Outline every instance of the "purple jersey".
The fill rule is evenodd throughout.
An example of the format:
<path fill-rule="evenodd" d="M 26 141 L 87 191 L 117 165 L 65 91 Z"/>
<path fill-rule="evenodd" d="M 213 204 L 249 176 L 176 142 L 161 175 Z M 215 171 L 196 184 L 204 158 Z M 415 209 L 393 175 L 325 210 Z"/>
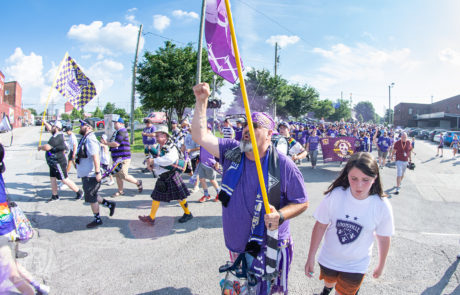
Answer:
<path fill-rule="evenodd" d="M 240 179 L 235 188 L 227 207 L 222 207 L 222 215 L 225 244 L 229 250 L 240 253 L 244 251 L 250 235 L 253 214 L 255 205 L 256 195 L 259 187 L 259 183 L 255 177 L 257 173 L 255 162 L 245 157 L 244 168 Z M 279 153 L 279 158 L 281 190 L 280 208 L 290 203 L 304 203 L 308 201 L 307 195 L 302 174 L 293 162 L 289 160 L 287 156 Z M 220 161 L 223 167 L 224 175 L 229 168 L 232 162 L 224 158 L 225 152 L 239 145 L 238 141 L 230 139 L 225 139 L 219 138 L 219 145 Z M 287 239 L 290 235 L 289 219 L 279 226 L 279 240 Z"/>

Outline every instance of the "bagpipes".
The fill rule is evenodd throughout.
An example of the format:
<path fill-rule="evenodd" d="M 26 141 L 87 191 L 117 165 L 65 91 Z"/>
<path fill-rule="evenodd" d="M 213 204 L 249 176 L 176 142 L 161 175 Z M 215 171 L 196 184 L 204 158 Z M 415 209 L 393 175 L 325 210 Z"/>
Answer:
<path fill-rule="evenodd" d="M 106 169 L 104 169 L 101 167 L 104 171 L 105 170 L 102 174 L 102 180 L 110 175 L 114 175 L 121 171 L 121 170 L 123 166 L 122 161 L 124 161 L 120 158 L 118 158 L 112 165 L 110 168 Z"/>
<path fill-rule="evenodd" d="M 182 173 L 186 170 L 187 166 L 187 161 L 184 159 L 180 159 L 180 158 L 173 163 L 173 164 L 166 166 L 160 166 L 160 167 L 170 171 L 176 171 L 180 173 Z M 157 148 L 153 147 L 149 148 L 145 148 L 144 152 L 147 158 L 153 157 L 152 158 L 154 159 L 160 156 L 160 152 Z M 176 147 L 178 151 L 180 155 L 180 150 Z"/>

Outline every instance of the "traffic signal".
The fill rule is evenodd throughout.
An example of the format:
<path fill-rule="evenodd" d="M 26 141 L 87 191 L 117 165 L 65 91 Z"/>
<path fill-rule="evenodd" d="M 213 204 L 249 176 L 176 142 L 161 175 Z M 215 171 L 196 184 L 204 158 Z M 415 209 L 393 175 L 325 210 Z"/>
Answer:
<path fill-rule="evenodd" d="M 217 109 L 221 108 L 222 104 L 222 101 L 219 99 L 210 99 L 208 102 L 207 108 L 212 109 Z"/>

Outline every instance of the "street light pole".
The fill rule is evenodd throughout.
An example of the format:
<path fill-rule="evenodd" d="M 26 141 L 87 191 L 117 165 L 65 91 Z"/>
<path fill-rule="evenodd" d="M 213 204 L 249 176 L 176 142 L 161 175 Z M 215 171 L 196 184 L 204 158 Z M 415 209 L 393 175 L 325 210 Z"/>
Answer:
<path fill-rule="evenodd" d="M 391 110 L 391 88 L 394 87 L 395 83 L 393 82 L 388 86 L 389 94 L 389 101 L 388 118 L 388 125 L 390 125 L 392 121 Z"/>

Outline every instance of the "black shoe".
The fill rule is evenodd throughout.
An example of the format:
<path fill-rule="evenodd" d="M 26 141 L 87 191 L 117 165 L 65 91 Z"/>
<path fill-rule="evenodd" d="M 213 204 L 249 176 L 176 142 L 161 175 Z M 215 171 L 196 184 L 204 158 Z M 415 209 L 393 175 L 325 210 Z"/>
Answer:
<path fill-rule="evenodd" d="M 16 251 L 16 259 L 24 258 L 28 256 L 28 253 L 23 251 L 18 251 L 20 250 Z"/>
<path fill-rule="evenodd" d="M 87 224 L 87 226 L 85 227 L 90 228 L 94 228 L 100 225 L 102 225 L 102 220 L 100 219 L 94 219 L 91 223 Z"/>
<path fill-rule="evenodd" d="M 139 180 L 137 184 L 138 189 L 138 193 L 142 193 L 143 189 L 142 182 L 142 180 Z"/>
<path fill-rule="evenodd" d="M 109 216 L 113 216 L 115 211 L 116 205 L 116 203 L 114 202 L 110 202 L 108 206 L 108 207 L 110 211 Z"/>
<path fill-rule="evenodd" d="M 184 213 L 182 217 L 177 221 L 180 223 L 184 223 L 192 219 L 193 217 L 194 216 L 190 213 L 191 214 L 186 214 Z"/>
<path fill-rule="evenodd" d="M 59 196 L 55 195 L 51 195 L 53 196 L 48 200 L 46 201 L 47 203 L 55 201 L 59 201 L 60 200 Z"/>
<path fill-rule="evenodd" d="M 83 197 L 83 191 L 79 190 L 76 194 L 75 200 L 81 200 Z"/>

